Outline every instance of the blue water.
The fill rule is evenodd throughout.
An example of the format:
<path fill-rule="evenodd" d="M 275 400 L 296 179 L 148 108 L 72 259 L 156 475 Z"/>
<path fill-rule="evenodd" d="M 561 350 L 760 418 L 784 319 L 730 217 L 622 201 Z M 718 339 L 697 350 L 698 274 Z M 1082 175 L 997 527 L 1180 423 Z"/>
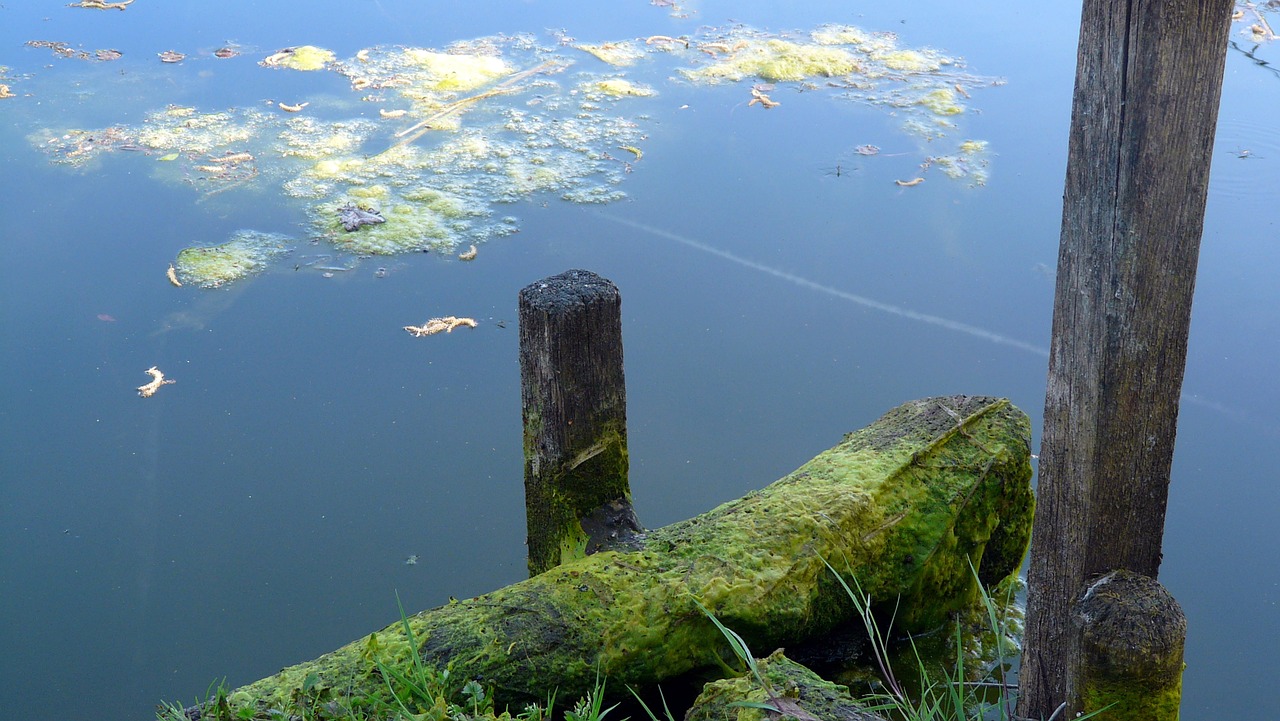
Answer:
<path fill-rule="evenodd" d="M 1040 424 L 1079 11 L 1077 5 L 917 2 L 894 8 L 836 3 L 690 2 L 688 19 L 638 0 L 599 5 L 580 2 L 408 2 L 137 2 L 124 12 L 67 8 L 63 0 L 0 4 L 0 80 L 20 95 L 0 102 L 0 606 L 0 718 L 144 719 L 159 700 L 195 701 L 216 678 L 238 686 L 341 645 L 395 619 L 395 593 L 413 610 L 484 592 L 525 576 L 515 295 L 524 284 L 575 266 L 615 280 L 623 295 L 633 489 L 642 521 L 653 527 L 689 516 L 772 481 L 902 401 L 946 392 L 1007 395 Z M 485 243 L 470 265 L 428 254 L 373 261 L 329 279 L 282 262 L 263 275 L 218 291 L 172 288 L 160 276 L 182 246 L 222 242 L 237 228 L 306 235 L 299 205 L 266 187 L 209 198 L 154 176 L 155 158 L 120 152 L 82 170 L 53 165 L 26 140 L 35 130 L 132 123 L 171 102 L 215 110 L 345 91 L 345 80 L 259 69 L 254 62 L 281 47 L 315 43 L 346 57 L 375 43 L 432 47 L 489 34 L 562 30 L 584 42 L 682 33 L 734 21 L 774 31 L 846 22 L 965 58 L 970 72 L 1008 81 L 974 96 L 963 133 L 991 142 L 991 178 L 982 188 L 940 178 L 900 189 L 926 152 L 893 112 L 814 92 L 776 91 L 777 110 L 746 106 L 744 88 L 697 88 L 656 78 L 643 157 L 622 185 L 627 201 L 588 207 L 540 196 L 508 207 L 521 232 Z M 1230 52 L 1201 261 L 1161 577 L 1190 618 L 1182 718 L 1265 717 L 1274 707 L 1274 650 L 1280 647 L 1280 536 L 1269 530 L 1280 503 L 1280 415 L 1273 369 L 1280 347 L 1277 225 L 1280 77 L 1235 49 Z M 480 327 L 425 339 L 408 338 L 399 327 L 449 313 L 477 317 Z M 28 39 L 124 51 L 112 64 L 55 58 Z M 153 364 L 178 381 L 144 401 L 133 392 Z M 218 62 L 207 54 L 230 41 L 246 49 L 243 57 Z M 153 54 L 171 48 L 189 54 L 183 65 L 162 66 Z M 864 158 L 853 147 L 878 144 L 885 156 Z M 1245 51 L 1254 47 L 1237 23 L 1232 34 Z"/>

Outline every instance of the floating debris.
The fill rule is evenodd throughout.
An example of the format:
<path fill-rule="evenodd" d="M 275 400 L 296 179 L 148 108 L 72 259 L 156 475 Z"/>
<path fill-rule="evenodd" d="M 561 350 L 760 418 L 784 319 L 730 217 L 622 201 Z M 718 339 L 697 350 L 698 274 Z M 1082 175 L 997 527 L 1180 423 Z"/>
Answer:
<path fill-rule="evenodd" d="M 353 232 L 363 226 L 381 224 L 387 221 L 377 209 L 359 206 L 350 202 L 338 209 L 339 221 L 346 232 Z"/>
<path fill-rule="evenodd" d="M 877 146 L 869 144 L 864 144 L 854 148 L 854 152 L 860 155 L 871 156 L 879 154 L 881 149 Z"/>
<path fill-rule="evenodd" d="M 183 278 L 203 288 L 216 288 L 264 270 L 271 261 L 289 252 L 291 239 L 283 235 L 250 230 L 240 230 L 233 233 L 231 241 L 215 246 L 186 248 L 179 252 L 176 261 L 176 272 Z"/>
<path fill-rule="evenodd" d="M 760 103 L 764 109 L 771 109 L 780 105 L 781 103 L 772 100 L 768 95 L 763 92 L 764 88 L 772 89 L 772 85 L 767 86 L 756 86 L 751 89 L 752 100 L 748 102 L 748 107 Z"/>
<path fill-rule="evenodd" d="M 135 0 L 122 0 L 118 2 L 107 2 L 103 0 L 81 0 L 78 2 L 68 4 L 68 7 L 76 7 L 92 9 L 111 9 L 124 10 Z"/>
<path fill-rule="evenodd" d="M 138 393 L 140 397 L 147 398 L 153 396 L 161 386 L 177 382 L 171 379 L 166 379 L 164 374 L 155 365 L 143 372 L 152 376 L 151 381 L 137 388 Z"/>
<path fill-rule="evenodd" d="M 478 325 L 474 319 L 450 316 L 439 318 L 432 318 L 421 326 L 404 326 L 404 330 L 416 337 L 424 337 L 442 332 L 451 333 L 454 328 L 461 326 L 474 328 Z"/>
<path fill-rule="evenodd" d="M 419 556 L 415 554 L 407 557 L 404 562 L 405 565 L 417 565 L 419 560 Z"/>
<path fill-rule="evenodd" d="M 299 112 L 309 105 L 309 102 L 305 102 L 292 105 L 281 102 L 277 103 L 277 106 L 282 110 L 293 113 Z"/>
<path fill-rule="evenodd" d="M 902 187 L 912 187 L 923 183 L 925 179 L 922 177 L 916 177 L 909 180 L 894 180 L 895 184 Z"/>
<path fill-rule="evenodd" d="M 469 261 L 473 260 L 477 257 L 478 253 L 477 247 L 473 244 L 468 248 L 470 249 L 457 255 L 458 259 L 464 261 Z"/>
<path fill-rule="evenodd" d="M 227 59 L 239 56 L 240 55 L 239 51 L 231 47 L 223 47 L 216 49 L 213 53 L 214 57 L 221 59 Z"/>
<path fill-rule="evenodd" d="M 171 50 L 167 50 L 157 54 L 161 62 L 172 64 L 181 62 L 186 58 L 185 54 Z"/>
<path fill-rule="evenodd" d="M 11 98 L 17 96 L 11 91 L 10 86 L 4 84 L 0 84 L 0 99 Z"/>
<path fill-rule="evenodd" d="M 690 44 L 689 40 L 683 37 L 679 38 L 662 35 L 654 35 L 645 39 L 645 44 L 651 46 L 657 44 L 660 48 L 669 45 L 673 46 L 678 45 L 685 49 L 689 48 Z"/>
<path fill-rule="evenodd" d="M 37 40 L 31 40 L 24 43 L 28 47 L 50 50 L 53 54 L 59 57 L 84 60 L 88 60 L 93 57 L 88 52 L 71 48 L 67 43 L 59 41 Z"/>
<path fill-rule="evenodd" d="M 175 266 L 171 262 L 166 272 L 166 276 L 171 284 L 176 287 L 181 287 L 182 283 L 178 279 Z"/>
<path fill-rule="evenodd" d="M 926 159 L 924 167 L 936 166 L 951 179 L 965 179 L 975 186 L 984 185 L 988 178 L 987 170 L 988 162 L 987 141 L 967 140 L 959 145 L 956 153 L 930 157 Z"/>

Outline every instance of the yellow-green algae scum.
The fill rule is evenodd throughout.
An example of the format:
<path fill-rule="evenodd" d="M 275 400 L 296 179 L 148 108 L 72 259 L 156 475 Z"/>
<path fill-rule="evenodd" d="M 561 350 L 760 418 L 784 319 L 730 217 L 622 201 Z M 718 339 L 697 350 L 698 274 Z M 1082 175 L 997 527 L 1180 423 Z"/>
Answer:
<path fill-rule="evenodd" d="M 592 687 L 598 670 L 615 682 L 643 685 L 711 664 L 730 655 L 723 638 L 694 602 L 698 600 L 757 649 L 770 648 L 826 631 L 852 614 L 847 596 L 823 562 L 827 559 L 874 598 L 891 606 L 900 598 L 898 623 L 907 630 L 929 627 L 978 598 L 969 561 L 989 584 L 1016 572 L 1029 537 L 1032 509 L 1029 419 L 1004 399 L 956 396 L 905 403 L 770 486 L 694 518 L 650 532 L 641 551 L 598 553 L 486 595 L 421 612 L 409 618 L 424 662 L 453 669 L 453 678 L 479 678 L 494 688 L 499 703 L 546 698 L 545 693 L 558 688 L 559 698 L 577 698 Z M 407 641 L 399 623 L 330 653 L 235 691 L 233 704 L 255 704 L 259 712 L 284 706 L 308 678 L 328 694 L 384 694 L 375 663 L 407 664 Z"/>
<path fill-rule="evenodd" d="M 153 175 L 232 205 L 240 193 L 280 192 L 304 205 L 312 236 L 331 242 L 336 250 L 365 255 L 451 249 L 517 232 L 518 219 L 510 215 L 496 219 L 502 206 L 548 196 L 576 203 L 606 203 L 621 199 L 626 174 L 644 167 L 642 147 L 649 133 L 661 130 L 646 113 L 664 83 L 707 85 L 766 83 L 782 114 L 801 90 L 891 109 L 921 150 L 920 177 L 940 172 L 978 186 L 985 181 L 988 152 L 985 141 L 957 138 L 970 94 L 999 81 L 963 72 L 961 62 L 930 48 L 903 48 L 895 34 L 829 24 L 810 31 L 773 33 L 736 25 L 726 28 L 702 28 L 690 35 L 571 45 L 563 37 L 553 44 L 527 34 L 467 39 L 436 49 L 375 45 L 342 60 L 324 48 L 301 46 L 263 61 L 278 82 L 278 95 L 308 105 L 295 115 L 274 106 L 213 110 L 172 105 L 147 113 L 141 123 L 93 129 L 40 127 L 28 135 L 30 143 L 61 165 L 86 169 L 119 150 L 150 158 Z M 335 210 L 349 202 L 380 209 L 387 222 L 346 233 L 337 222 Z M 300 70 L 333 76 L 340 85 L 316 96 L 298 96 L 293 80 Z M 212 286 L 234 281 L 234 277 L 191 277 L 192 285 Z M 35 83 L 26 83 L 34 95 L 52 94 Z"/>

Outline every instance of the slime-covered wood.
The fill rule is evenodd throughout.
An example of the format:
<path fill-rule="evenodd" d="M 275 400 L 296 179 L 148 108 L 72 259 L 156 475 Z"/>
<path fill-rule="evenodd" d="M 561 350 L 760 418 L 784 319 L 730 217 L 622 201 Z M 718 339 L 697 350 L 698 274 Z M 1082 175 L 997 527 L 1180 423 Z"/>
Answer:
<path fill-rule="evenodd" d="M 957 396 L 926 399 L 902 405 L 773 484 L 689 520 L 658 529 L 637 540 L 638 550 L 601 552 L 562 565 L 492 593 L 409 616 L 424 662 L 452 667 L 451 678 L 477 678 L 494 689 L 498 704 L 545 698 L 554 689 L 558 699 L 576 699 L 591 688 L 599 673 L 607 675 L 611 688 L 652 683 L 729 658 L 729 645 L 695 603 L 696 599 L 755 648 L 775 648 L 823 632 L 853 615 L 847 596 L 823 562 L 827 559 L 878 601 L 898 606 L 898 627 L 919 628 L 937 623 L 947 612 L 975 601 L 977 589 L 968 564 L 972 560 L 984 581 L 998 581 L 1017 569 L 1028 540 L 1032 511 L 1029 419 L 1005 399 Z M 312 661 L 295 666 L 232 693 L 232 705 L 257 704 L 260 711 L 284 705 L 303 685 L 335 694 L 386 694 L 374 662 L 407 664 L 408 644 L 399 622 Z"/>
<path fill-rule="evenodd" d="M 1187 627 L 1186 618 L 1173 596 L 1157 580 L 1126 570 L 1116 570 L 1093 581 L 1072 608 L 1072 619 L 1081 636 L 1081 662 L 1078 678 L 1081 710 L 1085 713 L 1107 709 L 1103 717 L 1111 721 L 1178 721 L 1180 709 L 1183 656 Z"/>
<path fill-rule="evenodd" d="M 642 529 L 631 510 L 626 430 L 626 406 L 619 290 L 612 282 L 587 270 L 570 270 L 525 286 L 518 295 L 525 469 L 524 477 L 528 533 L 528 561 L 530 576 L 604 548 L 614 548 Z"/>

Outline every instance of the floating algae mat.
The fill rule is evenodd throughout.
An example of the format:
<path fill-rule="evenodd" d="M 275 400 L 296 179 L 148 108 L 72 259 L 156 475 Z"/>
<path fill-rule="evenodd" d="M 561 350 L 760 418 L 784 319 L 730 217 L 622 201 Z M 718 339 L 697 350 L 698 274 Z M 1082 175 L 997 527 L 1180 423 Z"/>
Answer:
<path fill-rule="evenodd" d="M 216 246 L 185 248 L 178 253 L 175 265 L 177 276 L 185 283 L 189 283 L 205 288 L 215 288 L 265 270 L 273 260 L 290 252 L 290 239 L 283 235 L 250 230 L 239 230 L 233 234 L 231 240 Z"/>
<path fill-rule="evenodd" d="M 303 69 L 333 77 L 337 88 L 288 106 L 218 110 L 174 105 L 147 113 L 140 123 L 88 130 L 43 128 L 30 134 L 30 141 L 57 163 L 73 167 L 100 166 L 107 154 L 137 150 L 150 159 L 156 178 L 187 185 L 205 197 L 229 191 L 279 192 L 305 207 L 307 235 L 342 252 L 366 256 L 429 250 L 446 252 L 518 231 L 519 222 L 501 207 L 535 198 L 557 197 L 572 203 L 609 203 L 625 197 L 622 187 L 628 173 L 642 169 L 643 141 L 658 130 L 646 113 L 666 87 L 743 85 L 744 98 L 770 112 L 785 112 L 788 91 L 822 91 L 833 100 L 883 106 L 902 119 L 901 131 L 920 140 L 920 175 L 932 171 L 978 186 L 986 180 L 986 142 L 963 137 L 958 130 L 972 92 L 999 82 L 965 73 L 959 61 L 936 50 L 903 48 L 895 35 L 830 24 L 809 32 L 772 33 L 737 25 L 726 28 L 701 28 L 693 35 L 576 44 L 561 36 L 505 35 L 457 42 L 439 49 L 375 45 L 342 60 L 322 48 L 302 46 L 277 52 L 258 64 L 267 68 Z M 223 245 L 181 251 L 178 272 L 195 285 L 214 288 L 263 269 L 285 240 L 245 231 Z M 352 227 L 339 219 L 342 208 L 357 208 L 382 220 Z M 272 76 L 286 83 L 290 72 Z"/>

